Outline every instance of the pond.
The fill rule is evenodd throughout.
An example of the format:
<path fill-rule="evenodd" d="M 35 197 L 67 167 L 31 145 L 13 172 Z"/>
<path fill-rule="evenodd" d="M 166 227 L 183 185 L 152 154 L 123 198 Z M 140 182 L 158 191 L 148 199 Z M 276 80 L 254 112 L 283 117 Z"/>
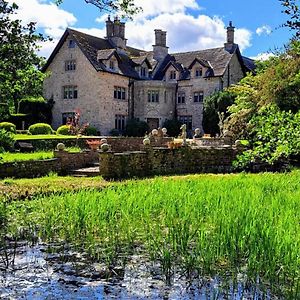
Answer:
<path fill-rule="evenodd" d="M 161 271 L 161 266 L 157 263 L 152 262 L 144 255 L 132 255 L 125 266 L 120 263 L 109 269 L 104 264 L 91 261 L 86 254 L 74 251 L 62 244 L 55 244 L 49 245 L 41 243 L 34 246 L 19 242 L 15 245 L 11 245 L 7 251 L 1 251 L 0 274 L 0 299 L 7 299 L 237 299 L 277 299 L 268 293 L 265 294 L 255 286 L 245 287 L 243 275 L 234 288 L 231 281 L 225 285 L 218 277 L 212 278 L 195 278 L 189 281 L 180 272 L 175 272 L 168 284 Z"/>

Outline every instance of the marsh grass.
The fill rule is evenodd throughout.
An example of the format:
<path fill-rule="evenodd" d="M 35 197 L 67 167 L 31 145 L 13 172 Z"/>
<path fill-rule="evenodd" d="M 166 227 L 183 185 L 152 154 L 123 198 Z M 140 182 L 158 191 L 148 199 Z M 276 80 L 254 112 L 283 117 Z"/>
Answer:
<path fill-rule="evenodd" d="M 130 181 L 110 186 L 101 191 L 81 191 L 74 193 L 70 192 L 59 195 L 37 197 L 34 201 L 21 203 L 16 201 L 9 206 L 11 223 L 14 228 L 21 226 L 31 231 L 37 231 L 42 239 L 49 241 L 63 240 L 89 252 L 92 257 L 105 260 L 110 265 L 121 255 L 124 260 L 140 248 L 154 260 L 160 261 L 166 279 L 169 283 L 174 273 L 179 270 L 186 276 L 219 276 L 236 282 L 241 273 L 247 280 L 247 284 L 256 284 L 259 278 L 261 286 L 274 292 L 292 299 L 299 298 L 300 244 L 300 171 L 285 174 L 235 175 L 204 175 L 177 177 L 163 177 L 138 181 Z"/>

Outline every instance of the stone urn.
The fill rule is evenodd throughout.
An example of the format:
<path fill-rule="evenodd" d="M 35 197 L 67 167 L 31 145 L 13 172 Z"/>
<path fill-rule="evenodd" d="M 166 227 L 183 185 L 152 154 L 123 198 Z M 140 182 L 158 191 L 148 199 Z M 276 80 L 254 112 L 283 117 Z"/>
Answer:
<path fill-rule="evenodd" d="M 60 151 L 64 151 L 65 149 L 65 145 L 62 143 L 58 143 L 56 147 L 57 150 Z"/>
<path fill-rule="evenodd" d="M 154 135 L 154 137 L 158 136 L 158 130 L 157 129 L 153 129 L 151 133 L 153 137 Z"/>
<path fill-rule="evenodd" d="M 107 143 L 103 143 L 101 146 L 101 150 L 104 152 L 108 152 L 110 148 L 108 144 Z"/>
<path fill-rule="evenodd" d="M 163 136 L 166 136 L 167 134 L 167 128 L 162 128 Z"/>
<path fill-rule="evenodd" d="M 143 141 L 143 145 L 146 146 L 150 146 L 151 142 L 149 138 L 147 136 Z"/>
<path fill-rule="evenodd" d="M 107 139 L 103 138 L 100 140 L 101 144 L 107 144 L 108 143 Z"/>

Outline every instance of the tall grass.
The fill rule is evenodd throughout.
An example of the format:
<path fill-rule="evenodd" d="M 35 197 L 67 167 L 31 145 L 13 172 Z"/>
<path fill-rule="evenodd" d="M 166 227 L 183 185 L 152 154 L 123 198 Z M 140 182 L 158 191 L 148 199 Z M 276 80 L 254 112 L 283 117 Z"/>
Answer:
<path fill-rule="evenodd" d="M 50 240 L 62 239 L 84 248 L 92 255 L 100 259 L 105 258 L 108 264 L 112 264 L 115 258 L 121 255 L 126 257 L 138 248 L 143 249 L 155 260 L 159 260 L 168 281 L 176 269 L 182 271 L 188 276 L 192 274 L 205 275 L 215 275 L 227 277 L 232 273 L 232 279 L 236 280 L 238 273 L 244 273 L 250 282 L 256 283 L 258 278 L 273 290 L 295 299 L 299 297 L 300 245 L 300 172 L 295 171 L 289 174 L 233 175 L 211 175 L 159 178 L 129 182 L 108 187 L 102 191 L 84 191 L 38 198 L 32 202 L 11 204 L 11 218 L 18 224 L 39 228 L 39 233 L 43 239 Z"/>

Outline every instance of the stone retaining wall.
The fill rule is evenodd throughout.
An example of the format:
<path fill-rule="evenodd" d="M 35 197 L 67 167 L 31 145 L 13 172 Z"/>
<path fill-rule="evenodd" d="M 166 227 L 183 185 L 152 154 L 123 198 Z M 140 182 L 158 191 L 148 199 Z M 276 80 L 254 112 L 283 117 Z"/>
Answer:
<path fill-rule="evenodd" d="M 120 153 L 106 152 L 108 153 L 100 152 L 100 175 L 108 179 L 116 179 L 130 177 L 140 177 L 152 175 L 198 173 L 205 173 L 209 172 L 218 173 L 224 173 L 233 172 L 232 163 L 239 152 L 237 148 L 230 146 L 225 146 L 223 147 L 217 147 L 213 148 L 209 147 L 201 147 L 197 148 L 183 147 L 177 149 L 159 148 L 152 148 L 144 149 L 144 151 L 137 151 Z"/>

